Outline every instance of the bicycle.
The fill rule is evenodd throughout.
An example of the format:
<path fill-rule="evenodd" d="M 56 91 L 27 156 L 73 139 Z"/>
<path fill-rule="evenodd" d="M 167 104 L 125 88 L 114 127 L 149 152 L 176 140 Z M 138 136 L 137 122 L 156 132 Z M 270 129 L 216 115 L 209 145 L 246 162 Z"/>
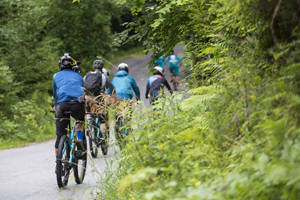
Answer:
<path fill-rule="evenodd" d="M 102 134 L 100 130 L 100 121 L 96 114 L 94 112 L 93 114 L 90 112 L 86 112 L 86 114 L 89 114 L 93 116 L 94 120 L 93 119 L 93 124 L 90 124 L 91 128 L 91 131 L 87 133 L 87 134 L 89 138 L 89 145 L 91 154 L 93 158 L 97 158 L 98 151 L 98 147 L 101 146 L 101 148 L 103 155 L 107 155 L 108 151 L 108 147 L 107 142 L 105 136 L 105 134 Z M 104 148 L 103 146 L 102 144 L 104 144 Z M 109 126 L 108 129 L 109 131 Z M 96 127 L 96 132 L 95 130 Z"/>
<path fill-rule="evenodd" d="M 119 117 L 118 117 L 115 124 L 116 130 L 116 138 L 120 147 L 121 150 L 126 144 L 125 140 L 125 136 L 127 136 L 131 131 L 131 129 L 126 127 L 126 121 L 125 123 L 122 116 L 121 116 Z"/>
<path fill-rule="evenodd" d="M 77 134 L 75 130 L 76 121 L 75 120 L 71 130 L 71 122 L 70 120 L 68 127 L 69 125 L 69 130 L 68 135 L 63 135 L 60 140 L 59 142 L 57 158 L 56 174 L 58 187 L 61 188 L 66 187 L 68 183 L 69 176 L 73 168 L 74 172 L 75 183 L 80 184 L 83 182 L 85 176 L 87 163 L 87 156 L 86 152 L 82 152 L 82 151 L 77 149 L 76 143 L 77 139 Z M 65 111 L 64 114 L 72 116 L 72 111 Z M 86 143 L 84 143 L 84 147 L 86 150 Z M 52 110 L 51 110 L 50 112 L 56 112 Z"/>

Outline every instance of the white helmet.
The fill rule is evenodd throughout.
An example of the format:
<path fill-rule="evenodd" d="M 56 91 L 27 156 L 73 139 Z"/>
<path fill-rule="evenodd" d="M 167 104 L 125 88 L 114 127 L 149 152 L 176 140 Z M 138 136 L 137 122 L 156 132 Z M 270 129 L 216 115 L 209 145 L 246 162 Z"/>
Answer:
<path fill-rule="evenodd" d="M 110 76 L 109 75 L 108 71 L 104 68 L 103 67 L 102 71 L 106 76 Z"/>
<path fill-rule="evenodd" d="M 154 69 L 162 74 L 164 71 L 164 69 L 163 68 L 159 66 L 155 66 Z"/>
<path fill-rule="evenodd" d="M 118 71 L 123 70 L 127 72 L 128 74 L 129 72 L 128 65 L 125 63 L 120 63 L 118 66 Z"/>

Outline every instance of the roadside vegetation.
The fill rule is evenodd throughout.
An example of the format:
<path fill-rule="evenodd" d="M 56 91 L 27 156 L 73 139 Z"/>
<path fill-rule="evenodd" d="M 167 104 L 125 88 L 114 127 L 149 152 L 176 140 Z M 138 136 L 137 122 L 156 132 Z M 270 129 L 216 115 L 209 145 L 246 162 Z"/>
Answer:
<path fill-rule="evenodd" d="M 140 0 L 120 1 L 120 5 L 131 5 L 133 15 L 138 15 L 142 12 L 147 12 L 128 28 L 138 32 L 131 39 L 140 39 L 144 44 L 144 54 L 154 50 L 156 56 L 166 55 L 181 41 L 187 50 L 185 64 L 189 67 L 191 75 L 188 80 L 189 90 L 176 94 L 174 98 L 168 97 L 162 100 L 155 111 L 143 109 L 137 112 L 131 126 L 137 127 L 132 134 L 127 137 L 127 146 L 121 151 L 119 161 L 114 165 L 118 169 L 108 172 L 100 181 L 99 189 L 96 198 L 101 199 L 292 199 L 298 199 L 300 176 L 299 170 L 300 160 L 300 129 L 299 124 L 300 102 L 300 89 L 299 84 L 300 76 L 300 26 L 300 1 L 252 0 L 247 1 L 227 0 L 155 1 L 150 4 Z M 159 52 L 155 47 L 159 47 L 165 51 Z M 190 96 L 185 98 L 187 92 Z M 124 37 L 124 42 L 129 38 Z"/>

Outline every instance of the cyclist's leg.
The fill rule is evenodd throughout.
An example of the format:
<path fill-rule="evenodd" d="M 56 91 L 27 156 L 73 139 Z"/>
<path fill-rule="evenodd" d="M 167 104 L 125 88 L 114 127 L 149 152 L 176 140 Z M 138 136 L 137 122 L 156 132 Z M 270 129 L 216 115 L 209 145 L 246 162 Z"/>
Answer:
<path fill-rule="evenodd" d="M 104 144 L 105 141 L 104 140 L 108 139 L 109 133 L 106 133 L 107 126 L 106 124 L 108 121 L 108 113 L 104 113 L 106 114 L 103 114 L 99 116 L 100 124 L 100 130 L 102 137 L 102 142 L 100 143 Z"/>
<path fill-rule="evenodd" d="M 87 125 L 88 123 L 87 132 L 88 132 L 90 131 L 92 127 L 91 126 L 93 119 L 92 115 L 90 114 L 88 114 L 86 115 L 87 119 Z M 85 103 L 85 107 L 87 112 L 91 112 L 91 101 L 88 100 L 90 99 L 86 99 Z"/>
<path fill-rule="evenodd" d="M 83 103 L 75 102 L 71 104 L 70 105 L 70 111 L 72 112 L 72 116 L 77 122 L 75 127 L 76 129 L 78 139 L 77 143 L 79 144 L 77 145 L 80 150 L 84 150 L 85 149 L 81 149 L 81 145 L 83 148 L 83 145 L 86 146 L 80 142 L 86 142 L 84 135 L 84 126 L 85 110 L 84 105 Z"/>
<path fill-rule="evenodd" d="M 108 121 L 108 113 L 104 113 L 106 114 L 102 114 L 99 116 L 100 124 L 101 122 L 100 127 L 100 129 L 101 133 L 105 134 L 106 130 L 106 124 Z"/>
<path fill-rule="evenodd" d="M 179 75 L 179 67 L 177 67 L 179 66 L 175 67 L 174 72 L 175 76 L 175 80 L 178 87 Z"/>
<path fill-rule="evenodd" d="M 174 77 L 174 73 L 175 69 L 173 65 L 172 67 L 171 64 L 169 68 L 170 68 L 170 82 L 173 82 Z"/>
<path fill-rule="evenodd" d="M 69 110 L 68 109 L 69 107 L 67 103 L 64 102 L 58 103 L 55 109 L 56 127 L 56 132 L 57 138 L 55 144 L 55 154 L 57 157 L 58 146 L 60 139 L 63 135 L 67 135 L 67 129 L 68 125 L 70 122 L 70 117 L 69 115 L 65 115 L 64 112 Z"/>

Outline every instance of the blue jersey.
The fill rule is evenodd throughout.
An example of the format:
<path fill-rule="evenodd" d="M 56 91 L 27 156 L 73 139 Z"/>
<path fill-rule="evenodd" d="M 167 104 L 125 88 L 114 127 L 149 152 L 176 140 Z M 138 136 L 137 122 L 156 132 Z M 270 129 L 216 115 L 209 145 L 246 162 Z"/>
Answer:
<path fill-rule="evenodd" d="M 170 62 L 170 67 L 178 67 L 178 63 L 182 61 L 179 57 L 173 54 L 174 55 L 171 55 L 166 58 L 165 65 L 169 62 Z"/>
<path fill-rule="evenodd" d="M 122 70 L 120 72 L 119 70 L 114 78 L 113 77 L 112 84 L 113 84 L 117 94 L 118 98 L 123 99 L 132 99 L 133 95 L 133 91 L 135 94 L 137 99 L 139 100 L 140 98 L 140 92 L 139 88 L 136 83 L 132 76 L 129 75 L 126 71 Z M 107 91 L 108 96 L 109 95 L 113 92 L 109 89 Z"/>
<path fill-rule="evenodd" d="M 82 76 L 75 72 L 71 70 L 63 70 L 53 75 L 52 85 L 55 107 L 58 103 L 72 100 L 83 100 L 83 98 L 81 99 L 79 98 L 84 94 L 84 90 L 81 88 L 83 84 L 83 80 Z"/>

